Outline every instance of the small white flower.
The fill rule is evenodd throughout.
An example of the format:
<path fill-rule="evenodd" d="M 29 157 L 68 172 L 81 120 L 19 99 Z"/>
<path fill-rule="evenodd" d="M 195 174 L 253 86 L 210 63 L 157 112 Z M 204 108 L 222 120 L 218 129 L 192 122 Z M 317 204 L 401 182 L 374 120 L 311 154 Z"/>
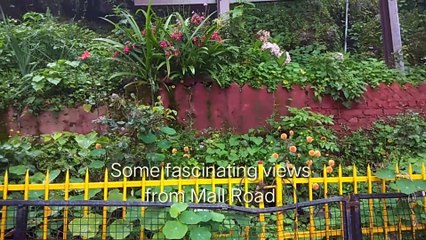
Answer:
<path fill-rule="evenodd" d="M 284 63 L 285 64 L 289 64 L 291 61 L 291 57 L 288 51 L 286 51 L 286 59 Z"/>
<path fill-rule="evenodd" d="M 338 52 L 337 51 L 334 55 L 334 57 L 337 61 L 341 62 L 344 61 L 344 55 L 342 53 Z"/>

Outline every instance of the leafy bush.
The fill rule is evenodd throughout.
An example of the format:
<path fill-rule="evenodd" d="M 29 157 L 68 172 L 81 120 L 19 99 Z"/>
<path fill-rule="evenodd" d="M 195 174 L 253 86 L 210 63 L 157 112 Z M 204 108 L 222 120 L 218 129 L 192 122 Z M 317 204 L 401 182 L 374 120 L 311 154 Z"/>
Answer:
<path fill-rule="evenodd" d="M 12 106 L 21 111 L 28 107 L 30 112 L 37 113 L 43 110 L 59 110 L 65 107 L 74 107 L 82 104 L 97 105 L 107 98 L 121 83 L 109 81 L 107 77 L 116 67 L 106 61 L 105 52 L 90 44 L 96 34 L 75 24 L 64 24 L 59 22 L 51 16 L 37 13 L 26 13 L 22 23 L 8 19 L 0 23 L 0 32 L 5 33 L 0 36 L 0 59 L 5 60 L 0 63 L 0 67 L 5 70 L 0 73 L 0 92 L 2 96 L 0 103 L 0 109 L 5 109 Z M 84 60 L 80 57 L 86 49 L 91 51 L 90 59 Z"/>
<path fill-rule="evenodd" d="M 107 20 L 114 25 L 118 40 L 102 38 L 98 40 L 111 50 L 115 51 L 113 60 L 122 63 L 126 67 L 126 71 L 116 73 L 111 77 L 120 77 L 127 76 L 135 78 L 130 83 L 131 85 L 140 84 L 148 84 L 151 90 L 152 101 L 158 89 L 160 79 L 166 78 L 182 80 L 182 78 L 190 76 L 207 74 L 211 73 L 212 69 L 219 67 L 223 55 L 232 49 L 224 44 L 219 32 L 221 26 L 219 20 L 211 24 L 210 16 L 206 17 L 194 13 L 191 18 L 185 19 L 178 13 L 171 14 L 166 18 L 157 17 L 152 11 L 150 5 L 147 11 L 142 11 L 145 18 L 145 25 L 143 29 L 137 24 L 137 20 L 132 15 L 125 11 L 117 9 L 117 14 L 122 20 L 117 23 Z"/>
<path fill-rule="evenodd" d="M 386 120 L 376 122 L 371 130 L 364 130 L 356 132 L 342 139 L 339 144 L 341 145 L 341 156 L 346 165 L 355 161 L 355 163 L 360 169 L 365 167 L 368 164 L 378 168 L 385 166 L 390 166 L 394 167 L 397 164 L 402 167 L 402 171 L 409 163 L 414 165 L 414 171 L 420 171 L 422 162 L 424 163 L 426 140 L 426 118 L 420 114 L 414 113 L 408 113 L 408 114 L 391 117 Z"/>
<path fill-rule="evenodd" d="M 96 35 L 95 33 L 74 23 L 68 24 L 61 23 L 49 14 L 43 14 L 31 12 L 24 15 L 22 22 L 5 18 L 5 21 L 0 23 L 0 31 L 4 37 L 0 38 L 2 48 L 3 56 L 8 56 L 8 60 L 5 62 L 10 64 L 3 67 L 16 68 L 19 66 L 22 75 L 29 74 L 31 69 L 43 67 L 48 63 L 61 59 L 76 59 L 83 51 L 87 49 L 88 45 Z"/>

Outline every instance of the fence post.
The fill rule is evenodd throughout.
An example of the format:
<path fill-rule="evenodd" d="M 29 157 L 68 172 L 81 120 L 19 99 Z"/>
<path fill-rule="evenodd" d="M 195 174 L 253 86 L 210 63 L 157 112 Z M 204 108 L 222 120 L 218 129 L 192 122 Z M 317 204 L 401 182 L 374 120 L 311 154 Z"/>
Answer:
<path fill-rule="evenodd" d="M 348 234 L 348 238 L 352 240 L 362 240 L 362 232 L 361 219 L 360 206 L 360 202 L 359 195 L 355 194 L 356 195 L 352 195 L 347 203 L 348 204 L 347 209 L 350 209 L 349 217 L 347 221 L 348 226 L 346 227 Z"/>
<path fill-rule="evenodd" d="M 14 236 L 14 240 L 22 240 L 26 239 L 27 227 L 27 223 L 28 207 L 23 205 L 19 205 L 17 208 L 16 218 L 15 231 Z"/>

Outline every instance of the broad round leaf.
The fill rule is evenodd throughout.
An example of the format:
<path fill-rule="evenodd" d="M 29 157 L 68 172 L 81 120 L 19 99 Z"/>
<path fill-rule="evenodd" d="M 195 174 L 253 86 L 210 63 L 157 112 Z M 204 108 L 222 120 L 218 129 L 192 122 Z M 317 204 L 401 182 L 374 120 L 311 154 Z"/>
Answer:
<path fill-rule="evenodd" d="M 224 215 L 219 213 L 211 212 L 212 217 L 212 221 L 219 222 L 224 222 L 222 221 L 226 218 L 225 217 Z"/>
<path fill-rule="evenodd" d="M 193 240 L 210 240 L 211 238 L 211 234 L 208 228 L 204 227 L 196 227 L 198 228 L 193 228 L 190 232 L 190 239 Z"/>
<path fill-rule="evenodd" d="M 186 234 L 188 230 L 188 227 L 184 224 L 181 223 L 177 221 L 167 221 L 162 230 L 163 234 L 165 235 L 167 239 L 182 239 Z"/>
<path fill-rule="evenodd" d="M 164 209 L 152 208 L 147 208 L 144 213 L 140 220 L 141 220 L 141 225 L 146 229 L 152 231 L 154 231 L 158 230 L 164 225 L 166 217 L 166 213 Z"/>
<path fill-rule="evenodd" d="M 169 211 L 171 217 L 173 218 L 177 218 L 179 214 L 187 209 L 188 205 L 189 204 L 183 203 L 176 203 L 172 205 Z"/>
<path fill-rule="evenodd" d="M 408 179 L 398 179 L 395 183 L 396 188 L 402 192 L 400 193 L 408 194 L 406 195 L 414 193 L 417 191 L 416 183 L 415 182 Z"/>
<path fill-rule="evenodd" d="M 115 221 L 109 226 L 109 235 L 114 239 L 124 239 L 131 234 L 131 230 L 128 222 L 122 219 L 119 219 Z"/>
<path fill-rule="evenodd" d="M 201 222 L 207 222 L 211 220 L 212 218 L 212 216 L 210 212 L 208 211 L 200 211 L 196 213 L 198 214 L 197 215 L 201 218 Z"/>
<path fill-rule="evenodd" d="M 395 179 L 396 175 L 394 170 L 386 168 L 387 169 L 381 169 L 377 170 L 376 175 L 378 178 L 387 180 L 391 180 Z"/>
<path fill-rule="evenodd" d="M 84 238 L 87 239 L 95 237 L 97 233 L 99 230 L 99 226 L 102 222 L 102 216 L 96 214 L 90 213 L 90 214 L 82 218 L 78 218 L 71 221 L 69 225 L 69 229 L 73 236 L 79 236 Z"/>
<path fill-rule="evenodd" d="M 201 217 L 192 211 L 183 211 L 179 217 L 179 219 L 182 223 L 189 224 L 197 224 L 202 220 Z"/>

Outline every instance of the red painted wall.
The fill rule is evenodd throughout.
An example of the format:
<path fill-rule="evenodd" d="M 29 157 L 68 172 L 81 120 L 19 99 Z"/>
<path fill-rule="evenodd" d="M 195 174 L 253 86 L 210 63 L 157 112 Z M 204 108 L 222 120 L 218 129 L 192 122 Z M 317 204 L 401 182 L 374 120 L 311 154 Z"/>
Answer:
<path fill-rule="evenodd" d="M 333 115 L 337 131 L 345 126 L 351 129 L 356 129 L 370 126 L 374 122 L 381 118 L 410 110 L 426 114 L 426 84 L 415 87 L 411 85 L 402 86 L 395 84 L 388 86 L 382 85 L 375 89 L 369 88 L 359 102 L 354 104 L 349 110 L 339 103 L 334 101 L 329 97 L 324 97 L 321 102 L 314 100 L 313 90 L 309 88 L 303 89 L 295 85 L 290 91 L 280 87 L 275 93 L 268 93 L 266 89 L 253 89 L 247 86 L 241 87 L 237 85 L 233 85 L 226 89 L 222 89 L 215 85 L 208 89 L 199 83 L 190 88 L 181 85 L 177 85 L 171 100 L 164 92 L 163 99 L 172 106 L 176 107 L 178 111 L 178 120 L 188 125 L 192 120 L 196 129 L 204 129 L 210 127 L 217 129 L 223 127 L 232 127 L 238 132 L 245 132 L 249 129 L 265 125 L 265 121 L 276 111 L 283 115 L 287 114 L 287 106 L 296 107 L 310 107 L 313 111 L 328 115 Z"/>
<path fill-rule="evenodd" d="M 347 109 L 339 103 L 333 101 L 330 97 L 326 97 L 320 102 L 314 100 L 312 88 L 303 89 L 295 85 L 291 91 L 280 87 L 275 93 L 268 93 L 266 89 L 255 89 L 245 86 L 232 85 L 224 90 L 216 85 L 206 87 L 200 83 L 195 83 L 190 87 L 180 84 L 170 93 L 164 90 L 161 93 L 165 105 L 178 110 L 178 121 L 187 125 L 193 123 L 194 128 L 199 129 L 213 128 L 218 129 L 223 127 L 235 129 L 239 133 L 245 132 L 249 129 L 264 126 L 267 120 L 275 110 L 283 115 L 287 114 L 287 106 L 298 107 L 311 107 L 312 111 L 334 116 L 336 130 L 342 129 L 342 125 L 352 129 L 368 127 L 378 119 L 409 110 L 426 114 L 426 84 L 417 86 L 393 84 L 389 86 L 382 85 L 375 89 L 368 88 L 362 99 L 353 105 L 351 109 Z M 56 131 L 72 131 L 85 133 L 98 128 L 92 121 L 100 115 L 104 115 L 107 111 L 103 108 L 93 113 L 86 113 L 79 107 L 78 109 L 68 109 L 56 115 L 48 112 L 35 117 L 28 113 L 20 117 L 19 126 L 15 113 L 11 110 L 8 114 L 8 128 L 20 129 L 23 134 L 31 134 L 50 133 Z"/>

